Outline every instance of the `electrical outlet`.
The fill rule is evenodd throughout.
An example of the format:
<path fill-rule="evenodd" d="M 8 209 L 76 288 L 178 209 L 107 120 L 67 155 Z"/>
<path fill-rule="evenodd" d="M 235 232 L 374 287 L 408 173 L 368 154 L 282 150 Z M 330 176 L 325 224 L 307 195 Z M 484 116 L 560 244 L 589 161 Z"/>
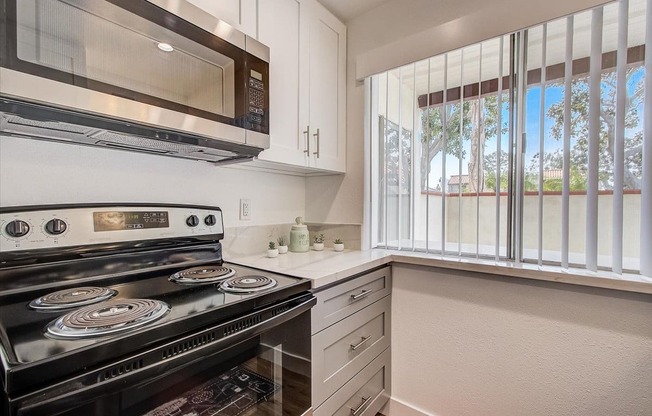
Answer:
<path fill-rule="evenodd" d="M 251 220 L 251 203 L 250 199 L 240 199 L 240 220 Z"/>

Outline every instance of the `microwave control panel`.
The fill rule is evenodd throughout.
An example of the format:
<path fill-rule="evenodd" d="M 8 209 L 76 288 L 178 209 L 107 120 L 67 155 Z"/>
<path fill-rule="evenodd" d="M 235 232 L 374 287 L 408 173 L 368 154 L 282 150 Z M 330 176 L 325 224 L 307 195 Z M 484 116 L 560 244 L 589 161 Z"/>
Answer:
<path fill-rule="evenodd" d="M 254 70 L 251 70 L 248 82 L 248 120 L 252 125 L 261 127 L 266 124 L 265 119 L 267 115 L 265 109 L 265 93 L 266 95 L 265 85 L 262 79 L 262 74 Z"/>

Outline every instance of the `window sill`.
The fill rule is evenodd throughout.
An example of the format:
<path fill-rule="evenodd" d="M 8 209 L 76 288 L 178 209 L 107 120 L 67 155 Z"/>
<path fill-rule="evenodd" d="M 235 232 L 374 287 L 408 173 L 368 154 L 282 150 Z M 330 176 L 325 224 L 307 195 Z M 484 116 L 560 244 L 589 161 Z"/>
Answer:
<path fill-rule="evenodd" d="M 467 258 L 448 257 L 436 254 L 379 249 L 392 256 L 391 261 L 395 263 L 469 271 L 494 275 L 564 283 L 640 293 L 652 294 L 652 278 L 631 274 L 620 275 L 605 271 L 591 272 L 586 270 L 570 268 L 566 269 L 556 266 L 539 266 L 535 264 Z"/>

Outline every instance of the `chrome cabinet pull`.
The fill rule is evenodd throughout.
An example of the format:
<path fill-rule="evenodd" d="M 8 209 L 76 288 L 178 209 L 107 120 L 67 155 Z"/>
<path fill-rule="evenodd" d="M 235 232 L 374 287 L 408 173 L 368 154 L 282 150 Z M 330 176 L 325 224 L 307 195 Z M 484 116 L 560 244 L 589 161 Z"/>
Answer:
<path fill-rule="evenodd" d="M 367 337 L 362 337 L 362 340 L 357 344 L 350 344 L 350 347 L 352 351 L 354 351 L 361 347 L 364 344 L 370 339 L 373 337 L 369 336 Z"/>
<path fill-rule="evenodd" d="M 352 408 L 351 410 L 351 414 L 352 416 L 356 416 L 362 412 L 362 410 L 364 410 L 368 402 L 371 400 L 372 396 L 368 396 L 370 397 L 362 397 L 362 401 L 363 400 L 359 407 L 358 407 L 355 409 Z"/>
<path fill-rule="evenodd" d="M 309 141 L 310 135 L 310 127 L 311 126 L 307 125 L 307 129 L 302 133 L 306 135 L 306 150 L 303 152 L 309 155 L 310 153 L 310 139 Z"/>
<path fill-rule="evenodd" d="M 367 289 L 365 290 L 364 290 L 360 293 L 356 295 L 351 295 L 351 299 L 352 301 L 356 301 L 361 299 L 367 296 L 373 292 L 373 290 L 371 289 Z"/>
<path fill-rule="evenodd" d="M 320 129 L 318 128 L 316 133 L 312 135 L 316 137 L 317 149 L 317 151 L 312 153 L 315 154 L 318 159 L 320 155 Z"/>

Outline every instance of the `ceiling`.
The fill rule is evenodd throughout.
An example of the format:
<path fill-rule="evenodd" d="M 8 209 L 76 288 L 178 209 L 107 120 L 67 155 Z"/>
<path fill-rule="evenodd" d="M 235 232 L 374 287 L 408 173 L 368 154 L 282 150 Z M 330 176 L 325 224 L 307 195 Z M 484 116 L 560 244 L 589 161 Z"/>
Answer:
<path fill-rule="evenodd" d="M 341 20 L 346 22 L 388 1 L 389 0 L 318 0 L 318 1 Z"/>

